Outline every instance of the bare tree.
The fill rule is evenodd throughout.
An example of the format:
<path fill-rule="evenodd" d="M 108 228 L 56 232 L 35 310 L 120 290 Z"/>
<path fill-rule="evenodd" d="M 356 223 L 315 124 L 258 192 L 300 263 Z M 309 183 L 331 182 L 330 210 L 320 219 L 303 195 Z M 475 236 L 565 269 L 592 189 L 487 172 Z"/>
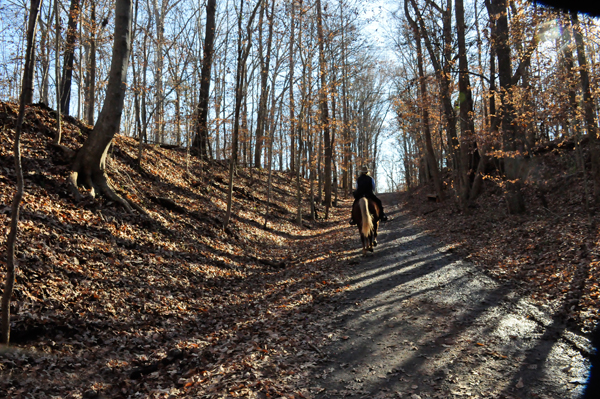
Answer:
<path fill-rule="evenodd" d="M 321 86 L 319 94 L 320 99 L 321 117 L 321 125 L 323 130 L 325 159 L 325 195 L 326 217 L 328 216 L 331 205 L 331 179 L 332 147 L 332 141 L 329 116 L 328 101 L 327 69 L 324 47 L 325 47 L 325 36 L 323 30 L 323 26 L 321 4 L 321 0 L 316 0 L 317 16 L 317 31 L 319 47 L 319 64 L 320 82 Z"/>
<path fill-rule="evenodd" d="M 233 186 L 234 172 L 237 164 L 238 141 L 240 125 L 240 116 L 242 101 L 244 94 L 244 76 L 246 72 L 246 64 L 252 43 L 252 25 L 257 12 L 260 5 L 260 1 L 258 1 L 248 20 L 246 28 L 246 35 L 244 36 L 242 28 L 243 10 L 244 0 L 240 0 L 240 7 L 238 17 L 238 28 L 237 63 L 236 77 L 235 98 L 235 103 L 231 152 L 227 204 L 227 209 L 223 224 L 224 230 L 227 226 L 231 217 L 233 197 Z"/>
<path fill-rule="evenodd" d="M 200 91 L 197 109 L 197 116 L 196 135 L 194 140 L 193 147 L 197 149 L 201 158 L 208 159 L 208 149 L 209 145 L 208 138 L 208 109 L 210 89 L 210 83 L 214 49 L 215 30 L 216 0 L 208 0 L 206 8 L 206 26 L 204 48 L 202 63 L 202 68 L 200 82 Z"/>
<path fill-rule="evenodd" d="M 20 215 L 20 205 L 24 194 L 23 173 L 21 161 L 21 154 L 20 141 L 25 111 L 26 100 L 29 94 L 33 89 L 29 86 L 33 83 L 33 79 L 23 79 L 19 107 L 19 111 L 16 123 L 13 150 L 15 166 L 15 172 L 17 179 L 17 189 L 13 198 L 11 209 L 11 217 L 10 230 L 7 239 L 7 252 L 6 256 L 7 260 L 7 267 L 1 306 L 0 340 L 4 345 L 8 345 L 10 340 L 10 303 L 13 292 L 15 280 L 15 270 L 16 266 L 15 255 L 16 240 Z M 37 25 L 39 11 L 41 4 L 41 0 L 31 0 L 30 5 L 29 17 L 27 35 L 27 40 L 24 69 L 26 73 L 32 73 L 34 60 L 34 47 Z"/>
<path fill-rule="evenodd" d="M 76 185 L 80 184 L 91 190 L 91 195 L 101 194 L 131 210 L 131 205 L 119 195 L 115 191 L 111 186 L 106 175 L 106 156 L 114 135 L 119 131 L 127 83 L 127 72 L 131 48 L 132 10 L 132 0 L 117 0 L 115 7 L 115 25 L 112 58 L 106 93 L 106 97 L 96 125 L 83 145 L 77 153 L 73 164 L 70 178 L 73 186 L 73 194 L 79 200 L 80 195 Z"/>
<path fill-rule="evenodd" d="M 75 51 L 77 35 L 77 29 L 80 13 L 80 0 L 71 0 L 68 18 L 67 33 L 65 47 L 61 85 L 60 94 L 61 92 L 60 105 L 60 109 L 67 115 L 69 115 L 70 109 L 71 86 L 75 56 Z"/>
<path fill-rule="evenodd" d="M 269 28 L 267 43 L 266 55 L 263 56 L 263 52 L 262 37 L 259 37 L 259 44 L 260 72 L 260 96 L 258 110 L 255 149 L 255 154 L 254 165 L 257 169 L 261 167 L 261 159 L 262 149 L 267 122 L 266 118 L 267 114 L 268 89 L 267 82 L 270 65 L 274 23 L 273 23 L 275 7 L 275 1 L 271 1 L 271 8 L 270 13 L 268 12 L 267 17 Z M 259 27 L 259 34 L 262 36 L 262 28 Z M 264 0 L 266 4 L 265 9 L 268 5 L 268 0 Z M 260 25 L 262 26 L 262 14 Z"/>
<path fill-rule="evenodd" d="M 443 200 L 444 196 L 442 188 L 441 179 L 434 152 L 431 138 L 431 134 L 429 122 L 429 113 L 428 108 L 425 104 L 427 103 L 426 97 L 427 93 L 425 78 L 423 67 L 423 59 L 421 47 L 421 30 L 414 19 L 411 16 L 408 7 L 408 0 L 405 0 L 404 6 L 406 16 L 412 28 L 417 51 L 418 68 L 419 76 L 420 97 L 422 117 L 421 122 L 426 144 L 426 157 L 428 166 L 432 176 L 436 193 L 439 199 Z M 411 0 L 414 8 L 415 6 L 414 1 Z"/>
<path fill-rule="evenodd" d="M 85 94 L 84 92 L 86 106 L 84 111 L 86 122 L 90 125 L 94 124 L 95 103 L 96 97 L 96 71 L 97 67 L 96 62 L 96 47 L 97 49 L 96 40 L 97 31 L 96 14 L 96 6 L 95 1 L 90 1 L 90 16 L 89 37 L 87 62 L 86 87 Z"/>
<path fill-rule="evenodd" d="M 59 82 L 60 70 L 59 58 L 60 50 L 60 28 L 59 5 L 59 0 L 55 0 L 54 4 L 55 22 L 55 81 Z M 62 117 L 61 103 L 60 86 L 57 82 L 56 88 L 56 99 L 57 103 L 56 108 L 57 125 L 57 129 L 56 134 L 54 140 L 54 144 L 60 144 L 62 135 L 61 127 L 62 123 L 61 119 Z"/>
<path fill-rule="evenodd" d="M 295 126 L 295 112 L 294 89 L 294 70 L 295 66 L 294 51 L 296 38 L 295 37 L 295 25 L 296 23 L 295 8 L 296 0 L 291 0 L 290 9 L 290 29 L 289 52 L 289 112 L 290 134 L 290 170 L 295 172 L 296 168 L 295 139 L 296 139 Z"/>

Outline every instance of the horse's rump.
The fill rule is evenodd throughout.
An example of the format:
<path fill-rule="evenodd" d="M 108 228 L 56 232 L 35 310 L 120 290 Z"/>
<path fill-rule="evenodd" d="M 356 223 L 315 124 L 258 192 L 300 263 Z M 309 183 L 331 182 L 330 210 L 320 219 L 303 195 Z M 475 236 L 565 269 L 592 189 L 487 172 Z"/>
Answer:
<path fill-rule="evenodd" d="M 352 215 L 353 219 L 357 224 L 363 246 L 363 256 L 366 256 L 366 252 L 369 251 L 373 252 L 373 247 L 377 245 L 376 239 L 377 237 L 377 226 L 380 210 L 375 202 L 367 197 L 362 197 L 352 205 Z"/>

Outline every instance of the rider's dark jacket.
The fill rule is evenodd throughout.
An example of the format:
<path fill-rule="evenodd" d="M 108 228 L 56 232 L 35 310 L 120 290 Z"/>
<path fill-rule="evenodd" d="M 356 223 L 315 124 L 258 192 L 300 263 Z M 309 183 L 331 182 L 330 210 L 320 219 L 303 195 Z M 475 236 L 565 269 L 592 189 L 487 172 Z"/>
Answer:
<path fill-rule="evenodd" d="M 375 184 L 374 179 L 370 176 L 366 174 L 361 174 L 357 180 L 357 188 L 354 194 L 355 198 L 360 198 L 364 196 L 373 196 L 375 188 Z"/>

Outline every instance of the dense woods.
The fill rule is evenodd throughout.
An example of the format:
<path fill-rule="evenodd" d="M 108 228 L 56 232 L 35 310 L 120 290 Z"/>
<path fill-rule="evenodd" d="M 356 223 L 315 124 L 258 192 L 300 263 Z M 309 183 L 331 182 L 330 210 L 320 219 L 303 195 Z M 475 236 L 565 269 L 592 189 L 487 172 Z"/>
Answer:
<path fill-rule="evenodd" d="M 205 255 L 232 275 L 245 276 L 241 258 L 226 266 L 233 256 L 247 256 L 260 266 L 275 269 L 298 260 L 284 251 L 271 258 L 267 243 L 250 255 L 242 254 L 254 240 L 275 243 L 316 227 L 328 232 L 346 217 L 338 207 L 351 195 L 357 171 L 364 165 L 372 171 L 379 191 L 408 191 L 432 208 L 415 212 L 425 214 L 442 210 L 476 220 L 489 217 L 487 203 L 479 200 L 488 183 L 501 200 L 495 202 L 495 227 L 542 204 L 544 211 L 552 214 L 551 192 L 559 179 L 578 182 L 569 204 L 577 203 L 581 224 L 588 228 L 580 251 L 588 257 L 596 244 L 596 214 L 600 198 L 600 145 L 598 134 L 600 59 L 600 31 L 597 18 L 518 0 L 404 0 L 380 5 L 358 0 L 273 1 L 267 0 L 188 1 L 184 0 L 47 1 L 13 2 L 0 0 L 0 119 L 2 123 L 3 205 L 14 204 L 3 215 L 6 251 L 2 311 L 2 342 L 9 343 L 11 303 L 29 303 L 28 316 L 19 320 L 19 331 L 39 337 L 45 324 L 35 319 L 35 303 L 47 294 L 34 294 L 34 283 L 13 294 L 20 259 L 41 260 L 41 255 L 22 254 L 18 240 L 19 210 L 24 197 L 28 212 L 48 212 L 46 200 L 71 210 L 82 208 L 89 218 L 110 219 L 116 233 L 129 223 L 138 223 L 168 242 L 175 235 L 182 242 L 152 250 L 151 257 L 177 253 L 181 261 L 205 229 L 219 244 L 206 244 Z M 58 272 L 53 281 L 79 282 L 80 263 L 114 261 L 109 240 L 89 248 L 93 252 L 102 247 L 103 259 L 84 259 L 87 255 L 75 254 L 77 270 Z M 572 317 L 588 330 L 599 317 L 596 309 Z M 76 231 L 58 229 L 75 241 L 91 222 L 72 222 Z M 38 190 L 48 183 L 56 193 L 39 193 L 44 205 L 37 205 L 28 190 Z M 568 274 L 583 286 L 598 264 L 594 257 L 585 275 Z M 319 282 L 319 273 L 311 268 L 304 271 L 310 282 L 326 286 L 332 275 Z M 57 316 L 49 330 L 63 334 L 68 317 Z M 215 246 L 227 246 L 227 239 L 236 240 L 235 250 L 223 250 L 227 255 L 214 255 Z M 547 154 L 560 154 L 560 168 L 547 168 Z M 28 139 L 23 172 L 21 150 L 23 125 Z M 47 243 L 31 241 L 48 261 Z M 86 296 L 110 303 L 109 299 L 88 288 Z M 119 245 L 151 245 L 152 237 L 140 244 L 120 238 Z M 587 304 L 597 304 L 598 284 L 587 298 Z M 149 328 L 146 319 L 132 321 L 131 328 Z M 114 262 L 103 278 L 118 279 Z M 250 238 L 238 232 L 241 225 L 254 229 Z M 126 262 L 149 261 L 145 253 Z M 22 181 L 36 175 L 36 188 Z M 102 315 L 96 321 L 99 330 L 107 325 Z M 219 323 L 213 313 L 203 325 Z M 269 285 L 281 282 L 268 271 Z M 297 281 L 301 273 L 285 277 Z"/>

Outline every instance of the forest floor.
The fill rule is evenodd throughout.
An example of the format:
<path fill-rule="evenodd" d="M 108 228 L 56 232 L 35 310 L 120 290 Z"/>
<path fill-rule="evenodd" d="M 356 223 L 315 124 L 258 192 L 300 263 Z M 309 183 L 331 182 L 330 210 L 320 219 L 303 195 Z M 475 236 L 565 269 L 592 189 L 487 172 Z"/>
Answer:
<path fill-rule="evenodd" d="M 307 181 L 301 180 L 304 225 L 296 225 L 296 183 L 293 173 L 273 172 L 272 200 L 267 212 L 267 171 L 240 167 L 235 180 L 232 219 L 226 229 L 221 228 L 226 209 L 228 170 L 226 162 L 203 162 L 177 148 L 143 145 L 142 172 L 136 166 L 138 143 L 130 138 L 116 136 L 107 161 L 109 178 L 118 192 L 143 207 L 150 215 L 131 214 L 116 204 L 88 197 L 76 204 L 70 195 L 67 180 L 71 160 L 53 144 L 55 113 L 43 107 L 31 107 L 25 120 L 22 146 L 25 188 L 17 247 L 18 268 L 11 310 L 11 347 L 0 352 L 0 397 L 20 398 L 255 397 L 301 396 L 296 383 L 303 374 L 302 365 L 313 360 L 318 354 L 324 316 L 319 306 L 344 287 L 340 279 L 341 256 L 349 249 L 339 243 L 354 231 L 347 225 L 349 201 L 342 201 L 324 221 L 323 207 L 318 207 L 318 220 L 311 221 Z M 16 185 L 12 147 L 17 106 L 0 102 L 0 227 L 4 232 L 0 237 L 0 278 L 4 281 L 6 237 L 10 219 L 10 206 Z M 75 150 L 82 144 L 90 129 L 71 118 L 65 118 L 63 145 Z"/>
<path fill-rule="evenodd" d="M 54 114 L 43 106 L 29 108 L 22 144 L 25 188 L 17 250 L 18 272 L 11 310 L 11 347 L 0 352 L 0 398 L 132 398 L 143 397 L 238 398 L 300 398 L 354 395 L 423 398 L 450 392 L 453 397 L 481 395 L 486 390 L 505 397 L 544 397 L 540 387 L 553 387 L 547 398 L 558 392 L 575 395 L 582 382 L 586 341 L 578 332 L 588 332 L 598 316 L 596 219 L 583 211 L 581 176 L 570 171 L 574 163 L 570 152 L 548 153 L 535 170 L 544 181 L 525 185 L 529 209 L 525 215 L 507 217 L 501 205 L 501 193 L 491 179 L 471 215 L 457 211 L 450 200 L 443 203 L 427 202 L 428 187 L 386 198 L 394 220 L 383 226 L 380 248 L 364 260 L 360 255 L 357 229 L 347 224 L 351 200 L 340 199 L 326 220 L 320 206 L 316 221 L 309 218 L 308 183 L 302 179 L 304 225 L 296 226 L 295 176 L 274 171 L 271 205 L 267 207 L 267 171 L 241 167 L 235 179 L 232 221 L 226 229 L 221 228 L 226 206 L 227 162 L 203 162 L 179 149 L 143 144 L 142 171 L 136 167 L 138 142 L 118 135 L 109 153 L 108 174 L 118 192 L 143 207 L 150 215 L 131 214 L 113 203 L 88 197 L 78 204 L 71 198 L 67 182 L 70 160 L 52 144 Z M 0 102 L 0 225 L 6 233 L 0 236 L 0 278 L 4 278 L 5 243 L 16 180 L 11 149 L 16 106 Z M 66 117 L 63 144 L 75 151 L 83 142 L 90 128 Z M 365 342 L 377 343 L 377 333 L 388 338 L 378 349 L 403 355 L 406 361 L 394 360 L 382 369 L 383 352 L 371 351 Z M 364 376 L 350 382 L 344 374 L 361 367 L 348 365 L 363 356 Z M 345 344 L 361 345 L 363 352 L 347 351 L 346 361 L 334 345 Z M 562 364 L 557 383 L 542 384 Z M 452 288 L 462 283 L 460 296 Z M 547 203 L 538 206 L 540 194 Z M 398 314 L 385 313 L 394 306 Z M 395 385 L 380 384 L 391 379 Z"/>

